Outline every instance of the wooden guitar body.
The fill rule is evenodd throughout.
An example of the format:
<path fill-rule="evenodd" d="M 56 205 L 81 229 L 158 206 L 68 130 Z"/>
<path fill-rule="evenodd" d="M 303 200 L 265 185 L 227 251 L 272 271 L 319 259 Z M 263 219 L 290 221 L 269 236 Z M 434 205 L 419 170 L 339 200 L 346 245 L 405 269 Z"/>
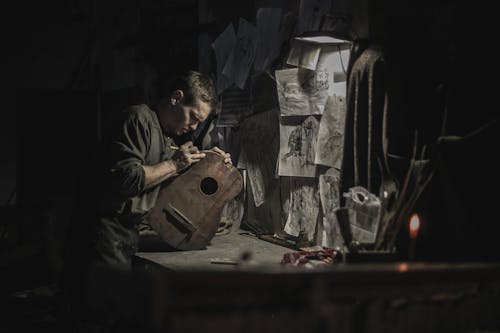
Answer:
<path fill-rule="evenodd" d="M 171 182 L 162 184 L 155 206 L 150 213 L 150 222 L 152 227 L 168 245 L 180 250 L 193 250 L 204 249 L 215 235 L 225 203 L 239 194 L 243 186 L 243 181 L 239 172 L 234 166 L 226 165 L 222 155 L 207 150 L 205 158 L 194 164 L 185 172 L 175 178 Z"/>

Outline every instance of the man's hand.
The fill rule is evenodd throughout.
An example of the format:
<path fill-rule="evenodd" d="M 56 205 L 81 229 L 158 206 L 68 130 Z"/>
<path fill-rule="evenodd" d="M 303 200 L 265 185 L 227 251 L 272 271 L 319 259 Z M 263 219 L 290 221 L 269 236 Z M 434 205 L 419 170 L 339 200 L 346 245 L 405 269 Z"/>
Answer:
<path fill-rule="evenodd" d="M 194 146 L 192 141 L 188 141 L 179 147 L 179 150 L 175 152 L 172 157 L 172 161 L 176 166 L 177 172 L 184 170 L 192 164 L 199 161 L 207 155 L 202 152 L 200 152 L 196 146 Z"/>
<path fill-rule="evenodd" d="M 230 154 L 225 152 L 219 148 L 218 147 L 214 147 L 209 150 L 212 151 L 221 155 L 224 157 L 224 162 L 229 165 L 232 165 L 231 155 Z"/>

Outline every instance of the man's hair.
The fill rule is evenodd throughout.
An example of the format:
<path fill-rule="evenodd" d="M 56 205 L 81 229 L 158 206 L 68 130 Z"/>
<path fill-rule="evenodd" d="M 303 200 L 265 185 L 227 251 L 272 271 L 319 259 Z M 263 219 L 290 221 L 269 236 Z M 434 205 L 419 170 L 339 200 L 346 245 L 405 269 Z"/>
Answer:
<path fill-rule="evenodd" d="M 178 76 L 172 83 L 169 90 L 171 94 L 174 90 L 182 90 L 184 95 L 181 102 L 186 105 L 193 105 L 197 103 L 197 101 L 203 101 L 209 105 L 213 114 L 218 114 L 220 111 L 220 107 L 214 83 L 211 78 L 197 71 L 189 70 Z"/>

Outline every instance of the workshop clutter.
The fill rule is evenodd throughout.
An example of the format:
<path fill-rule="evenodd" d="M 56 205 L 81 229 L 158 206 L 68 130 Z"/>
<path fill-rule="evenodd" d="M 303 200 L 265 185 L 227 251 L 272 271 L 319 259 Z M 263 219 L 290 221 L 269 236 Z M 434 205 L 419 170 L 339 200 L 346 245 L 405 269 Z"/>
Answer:
<path fill-rule="evenodd" d="M 281 262 L 282 265 L 302 266 L 309 267 L 313 267 L 318 265 L 327 264 L 331 264 L 339 262 L 341 259 L 341 254 L 338 249 L 334 249 L 317 246 L 318 247 L 302 248 L 301 250 L 293 252 L 285 253 Z"/>

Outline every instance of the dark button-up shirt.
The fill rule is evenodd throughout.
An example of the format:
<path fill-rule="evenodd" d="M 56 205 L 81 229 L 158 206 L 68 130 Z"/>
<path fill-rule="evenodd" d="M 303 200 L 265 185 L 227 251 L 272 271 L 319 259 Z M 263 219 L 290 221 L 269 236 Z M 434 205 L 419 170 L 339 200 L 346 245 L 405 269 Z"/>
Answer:
<path fill-rule="evenodd" d="M 110 146 L 106 158 L 107 162 L 105 173 L 108 190 L 101 204 L 102 214 L 115 216 L 138 221 L 148 213 L 154 206 L 159 190 L 158 186 L 145 190 L 145 173 L 142 165 L 154 165 L 172 157 L 174 150 L 168 148 L 173 144 L 173 140 L 165 135 L 162 130 L 156 113 L 145 104 L 128 107 L 123 113 L 122 125 L 115 134 Z"/>
<path fill-rule="evenodd" d="M 129 264 L 132 256 L 137 250 L 139 239 L 138 225 L 146 221 L 148 212 L 154 207 L 160 187 L 159 185 L 145 190 L 145 173 L 142 165 L 154 165 L 171 158 L 175 151 L 169 147 L 174 144 L 172 139 L 164 134 L 161 127 L 156 113 L 145 104 L 132 106 L 124 110 L 116 121 L 117 126 L 111 134 L 111 139 L 104 151 L 102 159 L 104 163 L 100 168 L 105 172 L 95 179 L 99 184 L 92 185 L 97 192 L 95 198 L 99 201 L 96 205 L 96 218 L 90 218 L 94 221 L 83 221 L 82 226 L 89 229 L 89 238 L 91 242 L 92 258 L 107 263 L 120 263 Z"/>

